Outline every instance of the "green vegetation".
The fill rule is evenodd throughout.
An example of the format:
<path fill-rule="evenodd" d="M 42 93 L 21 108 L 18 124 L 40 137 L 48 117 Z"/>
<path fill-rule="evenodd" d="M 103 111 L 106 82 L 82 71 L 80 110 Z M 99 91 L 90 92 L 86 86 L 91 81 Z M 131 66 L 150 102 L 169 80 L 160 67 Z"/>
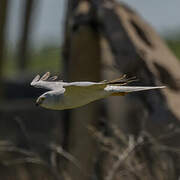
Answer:
<path fill-rule="evenodd" d="M 180 38 L 176 40 L 167 40 L 167 43 L 169 47 L 179 60 L 180 60 Z"/>
<path fill-rule="evenodd" d="M 61 63 L 61 49 L 57 47 L 51 46 L 45 46 L 44 48 L 35 51 L 33 50 L 29 52 L 28 66 L 26 70 L 28 72 L 41 72 L 50 71 L 55 73 L 61 71 L 62 64 Z M 18 73 L 18 69 L 16 61 L 17 60 L 16 55 L 16 53 L 13 53 L 9 51 L 7 52 L 6 53 L 6 57 L 4 65 L 4 75 L 9 77 L 14 75 Z M 179 60 L 180 58 L 180 37 L 178 36 L 179 38 L 168 39 L 166 40 L 167 44 L 172 51 L 176 56 Z"/>
<path fill-rule="evenodd" d="M 55 73 L 61 71 L 61 66 L 62 68 L 61 61 L 61 52 L 60 48 L 49 46 L 47 46 L 43 48 L 35 51 L 33 50 L 29 52 L 28 61 L 28 65 L 26 70 L 24 70 L 28 73 L 35 72 L 41 72 L 50 71 Z M 18 73 L 18 69 L 16 52 L 6 51 L 6 54 L 3 68 L 3 72 L 4 76 L 9 77 L 11 77 L 17 74 Z"/>
<path fill-rule="evenodd" d="M 61 68 L 61 50 L 56 47 L 46 47 L 35 53 L 32 53 L 30 57 L 30 61 L 29 63 L 28 70 L 33 71 L 38 71 L 40 72 L 44 71 L 48 71 L 46 70 L 53 72 L 59 72 Z"/>

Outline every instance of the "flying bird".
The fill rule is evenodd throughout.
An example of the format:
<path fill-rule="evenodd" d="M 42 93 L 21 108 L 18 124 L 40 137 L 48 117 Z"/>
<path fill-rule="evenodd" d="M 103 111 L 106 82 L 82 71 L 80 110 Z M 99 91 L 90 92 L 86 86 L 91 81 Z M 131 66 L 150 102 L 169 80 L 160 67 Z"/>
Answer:
<path fill-rule="evenodd" d="M 80 82 L 69 82 L 71 83 L 61 81 L 57 81 L 57 76 L 50 77 L 50 73 L 48 72 L 41 77 L 38 75 L 32 80 L 31 85 L 37 88 L 43 88 L 48 90 L 47 92 L 38 97 L 36 101 L 36 105 L 49 109 L 58 110 L 71 109 L 76 108 L 82 106 L 99 99 L 106 98 L 110 96 L 123 96 L 128 93 L 132 92 L 148 90 L 165 88 L 165 86 L 148 87 L 140 86 L 125 86 L 130 82 L 135 81 L 135 78 L 126 78 L 126 75 L 124 75 L 118 79 L 117 79 L 110 81 L 105 80 L 100 82 L 88 82 L 84 81 Z"/>

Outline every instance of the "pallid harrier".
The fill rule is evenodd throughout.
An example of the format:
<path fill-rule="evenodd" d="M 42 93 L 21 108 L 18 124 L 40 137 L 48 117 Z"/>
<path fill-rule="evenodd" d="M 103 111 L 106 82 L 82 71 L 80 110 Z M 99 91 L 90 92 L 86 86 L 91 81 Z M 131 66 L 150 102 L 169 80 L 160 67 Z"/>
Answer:
<path fill-rule="evenodd" d="M 38 88 L 43 88 L 48 90 L 50 90 L 43 94 L 37 99 L 36 104 L 49 109 L 60 110 L 76 108 L 82 106 L 99 99 L 105 98 L 111 96 L 122 96 L 130 92 L 141 91 L 147 90 L 164 88 L 165 86 L 150 87 L 136 86 L 125 86 L 126 84 L 135 80 L 136 79 L 132 78 L 127 79 L 125 75 L 118 79 L 112 80 L 113 81 L 92 82 L 84 82 L 86 81 L 78 82 L 69 82 L 71 83 L 60 81 L 55 81 L 57 78 L 57 76 L 50 77 L 50 73 L 48 72 L 41 77 L 38 75 L 32 80 L 31 85 Z"/>

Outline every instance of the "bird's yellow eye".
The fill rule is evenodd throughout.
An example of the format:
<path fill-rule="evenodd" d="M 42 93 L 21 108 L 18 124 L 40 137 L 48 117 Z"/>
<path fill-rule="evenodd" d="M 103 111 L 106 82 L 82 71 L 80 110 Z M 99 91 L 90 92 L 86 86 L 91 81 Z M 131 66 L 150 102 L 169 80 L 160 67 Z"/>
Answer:
<path fill-rule="evenodd" d="M 39 97 L 36 102 L 36 104 L 38 107 L 41 103 L 42 105 L 42 103 L 45 99 L 45 97 Z"/>

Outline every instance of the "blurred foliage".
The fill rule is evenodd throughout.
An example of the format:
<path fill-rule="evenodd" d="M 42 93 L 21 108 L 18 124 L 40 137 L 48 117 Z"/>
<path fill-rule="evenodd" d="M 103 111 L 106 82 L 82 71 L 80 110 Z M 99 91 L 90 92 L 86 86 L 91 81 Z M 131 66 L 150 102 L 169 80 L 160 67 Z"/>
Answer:
<path fill-rule="evenodd" d="M 35 53 L 31 54 L 30 61 L 29 65 L 28 70 L 33 71 L 44 71 L 59 72 L 59 71 L 61 67 L 61 50 L 59 48 L 55 47 L 47 47 L 49 46 L 45 47 Z"/>
<path fill-rule="evenodd" d="M 29 61 L 28 68 L 25 70 L 28 72 L 41 72 L 50 71 L 55 73 L 61 71 L 62 64 L 61 63 L 61 48 L 54 46 L 44 46 L 44 47 L 38 50 L 33 50 L 29 51 Z M 9 50 L 7 51 L 6 49 L 6 56 L 4 68 L 4 74 L 7 78 L 8 77 L 12 76 L 18 73 L 18 69 L 16 61 L 16 52 L 13 52 Z M 169 47 L 171 49 L 178 59 L 180 59 L 180 37 L 179 35 L 176 39 L 174 38 L 171 39 L 169 38 L 166 39 L 167 44 Z"/>
<path fill-rule="evenodd" d="M 33 50 L 29 51 L 29 63 L 27 69 L 26 68 L 27 73 L 30 72 L 46 72 L 44 71 L 56 72 L 54 73 L 61 71 L 61 66 L 62 68 L 61 61 L 61 50 L 59 47 L 51 46 L 46 46 L 38 50 Z M 3 70 L 3 74 L 7 77 L 10 77 L 17 74 L 18 72 L 17 61 L 16 56 L 16 52 L 10 51 L 11 50 L 6 50 L 5 62 Z"/>
<path fill-rule="evenodd" d="M 176 40 L 168 40 L 166 41 L 169 47 L 180 61 L 180 37 Z"/>

